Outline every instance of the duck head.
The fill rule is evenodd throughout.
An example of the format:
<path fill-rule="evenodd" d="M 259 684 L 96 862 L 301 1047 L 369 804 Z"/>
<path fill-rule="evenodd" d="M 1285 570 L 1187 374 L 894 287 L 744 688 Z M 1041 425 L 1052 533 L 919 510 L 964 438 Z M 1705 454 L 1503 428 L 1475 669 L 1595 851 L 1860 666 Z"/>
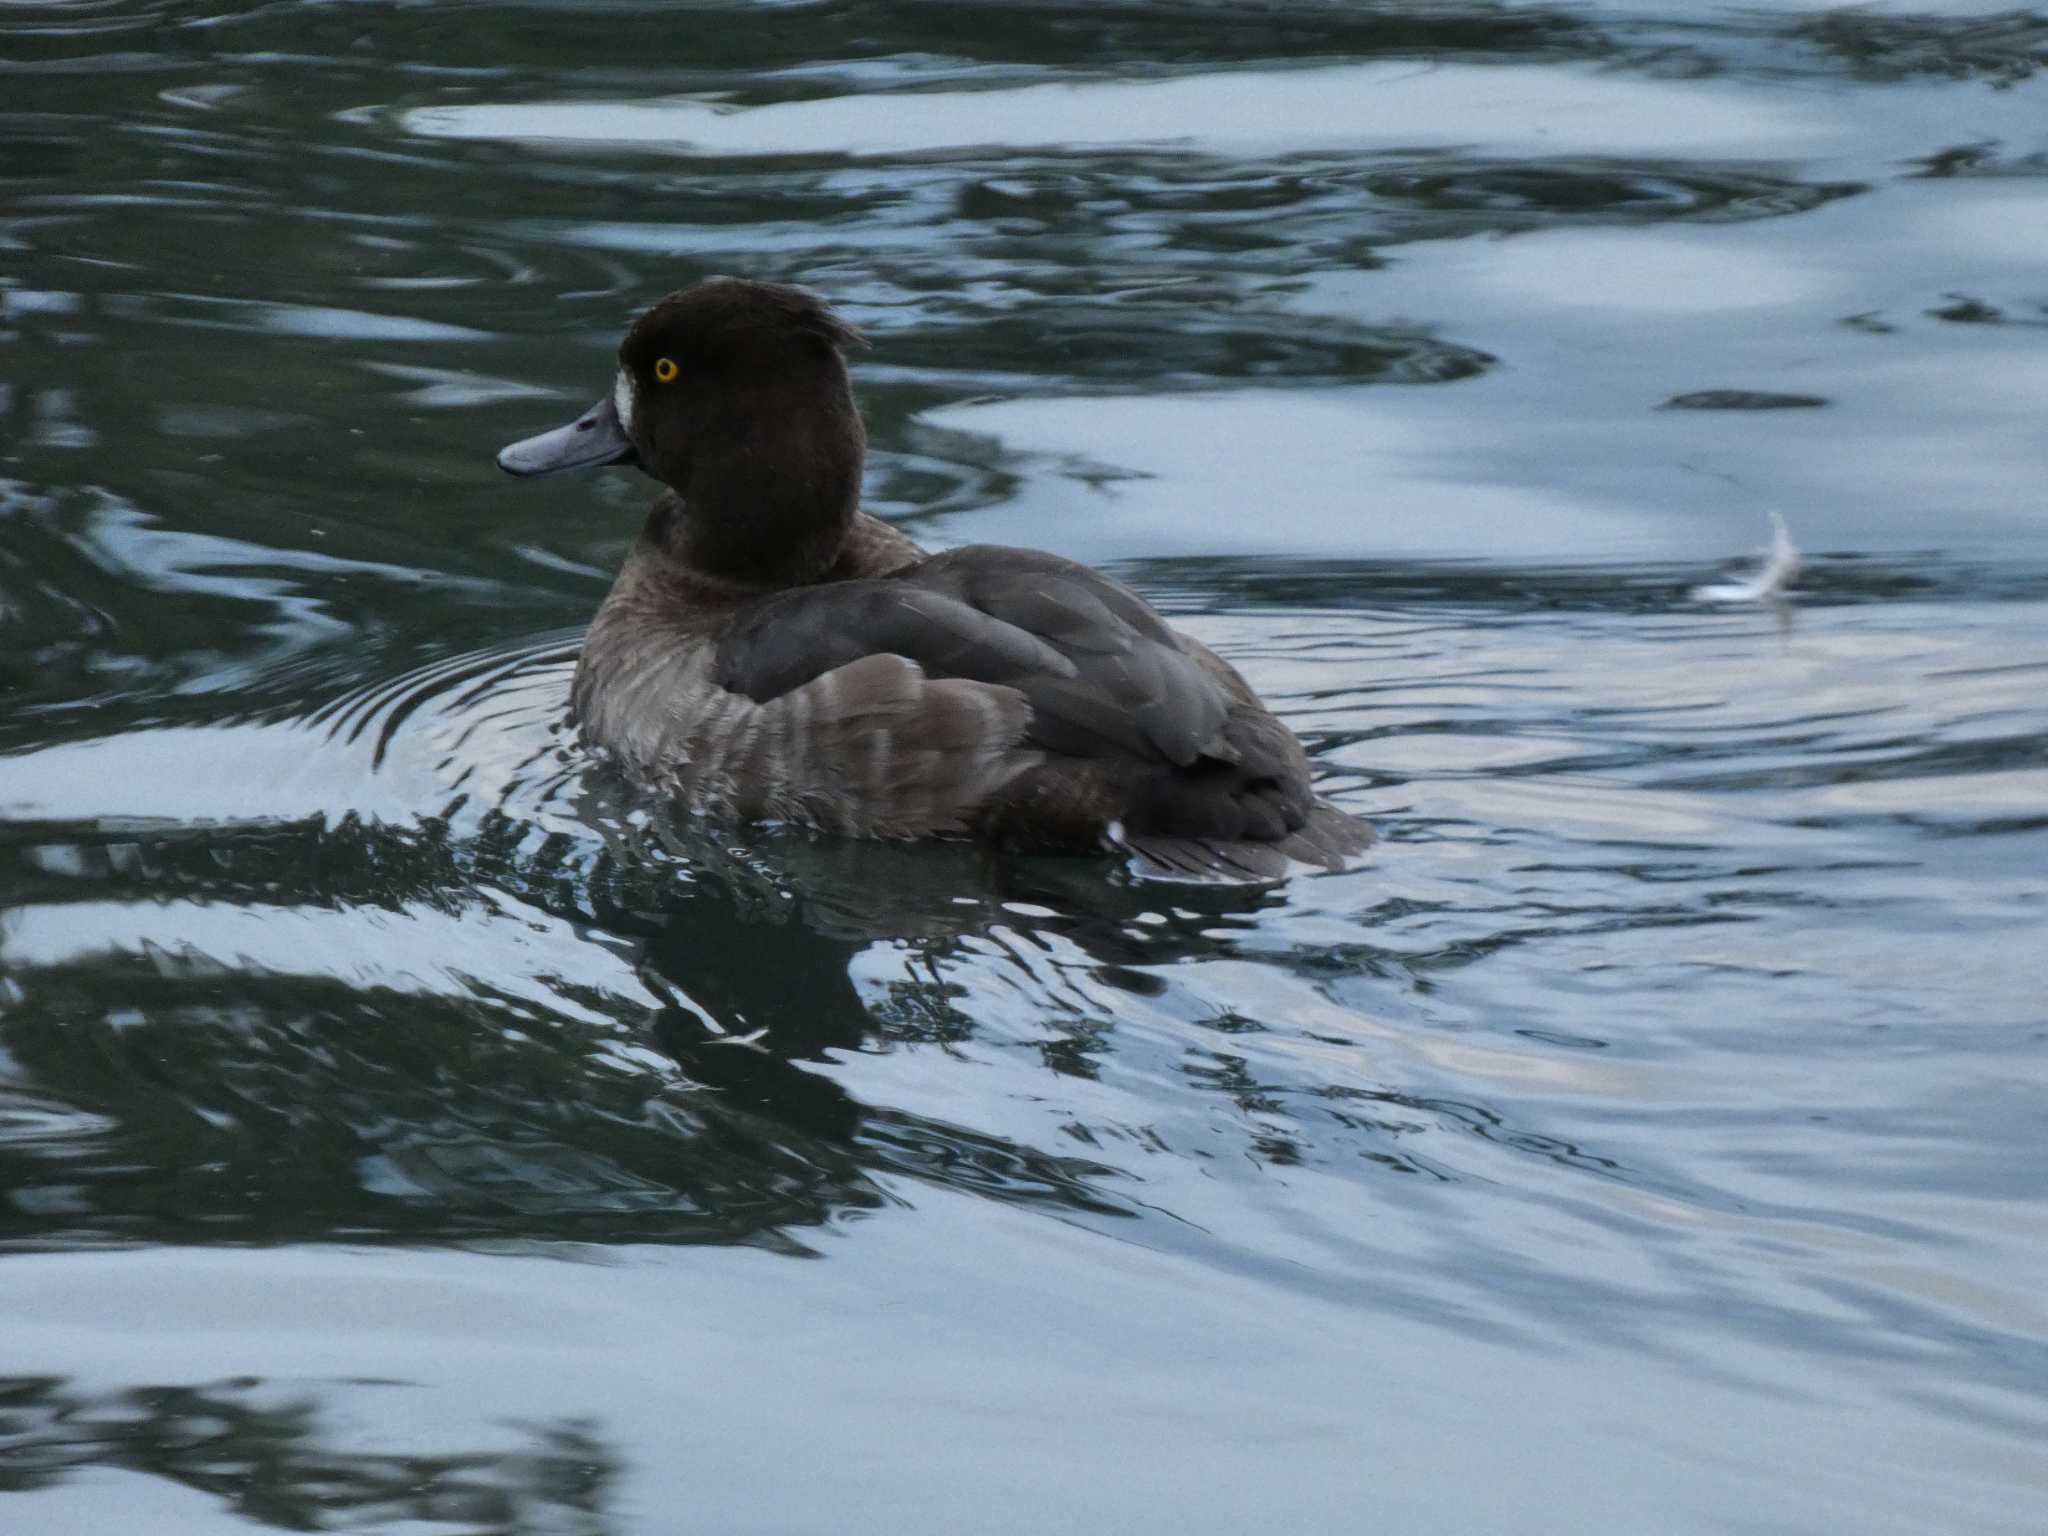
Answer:
<path fill-rule="evenodd" d="M 573 422 L 504 447 L 497 463 L 514 476 L 534 476 L 613 464 L 633 464 L 672 489 L 681 500 L 656 509 L 674 553 L 695 566 L 721 575 L 779 581 L 811 580 L 832 564 L 857 509 L 866 438 L 843 357 L 860 335 L 816 297 L 795 287 L 720 276 L 668 295 L 634 320 L 619 348 L 619 368 L 610 392 Z"/>

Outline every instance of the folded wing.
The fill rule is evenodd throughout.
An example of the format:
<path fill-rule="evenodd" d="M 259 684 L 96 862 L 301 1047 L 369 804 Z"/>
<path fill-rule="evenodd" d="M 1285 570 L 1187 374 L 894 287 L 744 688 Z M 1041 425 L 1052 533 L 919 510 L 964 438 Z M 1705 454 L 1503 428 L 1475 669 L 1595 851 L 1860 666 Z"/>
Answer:
<path fill-rule="evenodd" d="M 840 682 L 887 663 L 916 676 L 925 690 L 960 689 L 1002 705 L 989 718 L 991 751 L 961 758 L 989 794 L 981 807 L 982 828 L 1001 828 L 1012 811 L 1040 829 L 1058 807 L 1074 808 L 1079 825 L 1120 827 L 1124 843 L 1156 869 L 1182 875 L 1271 879 L 1292 860 L 1338 867 L 1370 840 L 1369 829 L 1313 794 L 1307 757 L 1291 731 L 1265 709 L 1238 674 L 1206 647 L 1175 632 L 1130 590 L 1084 566 L 1034 551 L 971 545 L 889 575 L 782 592 L 743 611 L 718 640 L 710 675 L 725 698 L 769 714 L 785 712 L 820 733 L 810 760 L 858 740 L 848 721 L 825 719 L 865 690 L 843 692 Z M 894 727 L 892 753 L 909 751 L 921 738 L 918 722 L 906 717 Z M 951 817 L 964 799 L 947 800 Z"/>
<path fill-rule="evenodd" d="M 1021 691 L 1032 707 L 1027 739 L 1050 752 L 1082 758 L 1119 756 L 1150 764 L 1192 765 L 1205 756 L 1235 757 L 1222 732 L 1233 701 L 1218 679 L 1135 594 L 1084 566 L 1032 551 L 972 546 L 932 558 L 896 575 L 784 592 L 755 606 L 728 630 L 717 649 L 716 676 L 722 687 L 764 703 L 864 655 L 894 654 L 915 662 L 930 676 L 1004 685 Z"/>

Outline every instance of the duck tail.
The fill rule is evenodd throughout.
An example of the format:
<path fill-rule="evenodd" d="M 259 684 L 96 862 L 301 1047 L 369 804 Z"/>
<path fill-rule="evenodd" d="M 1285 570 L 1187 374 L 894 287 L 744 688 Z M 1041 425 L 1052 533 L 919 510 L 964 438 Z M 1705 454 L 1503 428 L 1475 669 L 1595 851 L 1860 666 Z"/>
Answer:
<path fill-rule="evenodd" d="M 1116 840 L 1134 856 L 1133 871 L 1146 879 L 1246 883 L 1284 880 L 1293 865 L 1306 865 L 1332 872 L 1347 869 L 1375 841 L 1372 826 L 1323 799 L 1316 799 L 1302 825 L 1284 837 L 1273 841 L 1225 840 L 1166 834 L 1121 834 Z"/>

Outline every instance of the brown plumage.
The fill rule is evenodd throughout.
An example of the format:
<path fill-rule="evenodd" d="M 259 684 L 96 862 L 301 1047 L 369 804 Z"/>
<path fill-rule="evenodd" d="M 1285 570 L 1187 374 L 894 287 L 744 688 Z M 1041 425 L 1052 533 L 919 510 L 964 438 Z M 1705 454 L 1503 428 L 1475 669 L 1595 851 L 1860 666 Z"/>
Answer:
<path fill-rule="evenodd" d="M 1164 873 L 1273 879 L 1294 859 L 1335 869 L 1370 842 L 1370 828 L 1313 795 L 1305 752 L 1227 663 L 1170 627 L 1132 591 L 1088 568 L 1038 551 L 976 545 L 933 556 L 857 507 L 865 438 L 843 357 L 859 336 L 812 295 L 780 285 L 717 277 L 662 299 L 628 330 L 613 393 L 575 423 L 507 447 L 499 463 L 516 474 L 633 462 L 666 485 L 584 642 L 571 701 L 584 730 L 638 781 L 702 809 L 803 823 L 858 837 L 975 837 L 1018 850 L 1083 851 L 1120 843 Z"/>

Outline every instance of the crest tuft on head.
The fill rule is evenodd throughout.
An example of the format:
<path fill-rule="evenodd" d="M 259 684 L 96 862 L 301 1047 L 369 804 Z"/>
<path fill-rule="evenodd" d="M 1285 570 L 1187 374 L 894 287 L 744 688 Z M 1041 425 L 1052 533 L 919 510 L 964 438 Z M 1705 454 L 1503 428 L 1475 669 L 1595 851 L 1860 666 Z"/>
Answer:
<path fill-rule="evenodd" d="M 795 286 L 727 276 L 714 276 L 670 294 L 655 303 L 636 320 L 628 335 L 627 348 L 670 336 L 687 338 L 691 351 L 716 357 L 800 340 L 841 353 L 867 345 L 863 334 L 816 295 Z"/>

